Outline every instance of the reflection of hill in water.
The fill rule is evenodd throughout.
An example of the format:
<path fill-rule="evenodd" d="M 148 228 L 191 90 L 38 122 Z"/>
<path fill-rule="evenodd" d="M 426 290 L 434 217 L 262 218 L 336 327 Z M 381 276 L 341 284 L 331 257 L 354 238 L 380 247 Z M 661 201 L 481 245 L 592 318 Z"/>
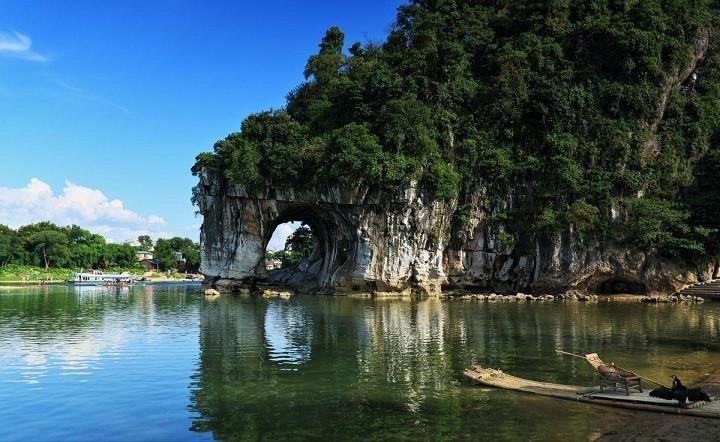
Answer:
<path fill-rule="evenodd" d="M 368 299 L 318 297 L 298 297 L 289 301 L 277 300 L 224 298 L 201 309 L 201 364 L 193 387 L 192 407 L 204 416 L 193 424 L 194 431 L 210 431 L 218 438 L 315 438 L 346 439 L 360 436 L 379 438 L 471 437 L 501 431 L 507 440 L 554 434 L 557 440 L 576 440 L 595 430 L 618 425 L 618 414 L 602 415 L 586 407 L 569 404 L 567 413 L 557 413 L 557 404 L 539 399 L 468 387 L 460 376 L 463 369 L 478 362 L 540 380 L 594 384 L 594 373 L 580 361 L 555 354 L 554 349 L 561 348 L 572 352 L 597 351 L 606 359 L 639 370 L 651 378 L 675 373 L 688 379 L 698 378 L 708 366 L 719 361 L 718 335 L 720 306 L 676 306 L 672 305 L 552 303 L 544 304 L 486 304 L 443 302 L 436 299 L 417 301 L 375 301 Z M 567 420 L 574 422 L 568 430 Z"/>

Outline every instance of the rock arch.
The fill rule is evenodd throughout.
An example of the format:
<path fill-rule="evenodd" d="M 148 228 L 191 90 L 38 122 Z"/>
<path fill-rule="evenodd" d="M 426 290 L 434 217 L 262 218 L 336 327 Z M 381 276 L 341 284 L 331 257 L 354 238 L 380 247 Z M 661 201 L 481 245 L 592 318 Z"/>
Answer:
<path fill-rule="evenodd" d="M 307 292 L 332 291 L 337 280 L 343 276 L 343 266 L 351 267 L 354 260 L 354 253 L 356 249 L 356 243 L 355 232 L 348 220 L 336 209 L 301 203 L 296 203 L 289 205 L 263 228 L 263 250 L 265 250 L 270 239 L 277 226 L 286 222 L 299 221 L 308 225 L 312 231 L 316 243 L 310 256 L 302 260 L 297 267 L 270 271 L 266 270 L 262 259 L 257 263 L 256 272 L 260 277 L 257 281 L 288 286 L 300 291 Z"/>
<path fill-rule="evenodd" d="M 439 293 L 443 287 L 449 290 L 476 290 L 510 293 L 528 290 L 539 293 L 555 293 L 572 288 L 592 291 L 613 289 L 599 285 L 616 283 L 604 281 L 620 276 L 643 285 L 629 288 L 638 291 L 674 291 L 695 281 L 695 276 L 677 263 L 658 258 L 622 244 L 600 244 L 592 240 L 580 246 L 571 228 L 543 236 L 533 231 L 530 225 L 498 221 L 494 215 L 517 206 L 520 197 L 513 193 L 494 195 L 486 189 L 478 192 L 475 204 L 459 216 L 453 202 L 437 201 L 414 183 L 393 190 L 364 186 L 267 186 L 254 190 L 230 183 L 219 169 L 205 168 L 199 174 L 199 183 L 193 190 L 193 199 L 204 219 L 201 231 L 201 270 L 210 286 L 228 290 L 252 290 L 264 284 L 286 285 L 302 292 L 318 293 L 367 292 L 376 293 Z M 318 237 L 317 253 L 303 273 L 287 272 L 269 275 L 263 265 L 266 246 L 276 226 L 290 220 L 305 221 Z"/>
<path fill-rule="evenodd" d="M 313 188 L 296 188 L 289 186 L 269 186 L 256 190 L 229 183 L 219 170 L 207 168 L 199 174 L 199 183 L 193 190 L 193 200 L 203 217 L 201 232 L 201 272 L 205 275 L 207 284 L 226 290 L 252 290 L 264 284 L 277 283 L 290 286 L 298 291 L 315 293 L 370 292 L 376 293 L 393 292 L 409 293 L 412 289 L 422 293 L 437 293 L 447 279 L 444 272 L 443 255 L 447 245 L 452 208 L 444 203 L 430 201 L 415 185 L 393 192 L 370 192 L 367 187 L 342 188 L 338 186 L 321 186 Z M 293 220 L 306 222 L 317 235 L 318 249 L 314 264 L 305 275 L 284 273 L 269 276 L 263 265 L 265 249 L 275 228 L 282 223 Z"/>

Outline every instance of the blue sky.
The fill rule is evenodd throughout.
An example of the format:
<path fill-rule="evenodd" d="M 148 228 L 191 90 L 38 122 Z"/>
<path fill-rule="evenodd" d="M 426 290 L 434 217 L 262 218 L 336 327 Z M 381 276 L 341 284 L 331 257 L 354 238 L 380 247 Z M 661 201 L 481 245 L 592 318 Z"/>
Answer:
<path fill-rule="evenodd" d="M 117 241 L 131 239 L 139 231 L 149 231 L 153 236 L 174 234 L 197 238 L 199 222 L 190 201 L 190 188 L 196 183 L 189 170 L 198 151 L 210 150 L 216 140 L 238 129 L 241 121 L 249 113 L 283 106 L 286 94 L 302 81 L 302 72 L 308 56 L 316 52 L 326 28 L 337 24 L 345 32 L 347 47 L 355 41 L 382 41 L 393 20 L 399 1 L 208 2 L 192 1 L 68 1 L 0 0 L 0 224 L 16 225 L 47 219 L 63 224 L 74 222 L 89 227 Z"/>

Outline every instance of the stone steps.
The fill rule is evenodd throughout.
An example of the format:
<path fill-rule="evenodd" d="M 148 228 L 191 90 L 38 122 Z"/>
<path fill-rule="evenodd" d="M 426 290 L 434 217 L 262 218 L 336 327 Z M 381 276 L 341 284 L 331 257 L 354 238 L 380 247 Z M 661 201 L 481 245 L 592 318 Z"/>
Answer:
<path fill-rule="evenodd" d="M 710 282 L 695 284 L 697 285 L 690 286 L 676 293 L 682 295 L 686 295 L 699 296 L 704 298 L 713 299 L 720 299 L 720 280 L 715 280 Z"/>

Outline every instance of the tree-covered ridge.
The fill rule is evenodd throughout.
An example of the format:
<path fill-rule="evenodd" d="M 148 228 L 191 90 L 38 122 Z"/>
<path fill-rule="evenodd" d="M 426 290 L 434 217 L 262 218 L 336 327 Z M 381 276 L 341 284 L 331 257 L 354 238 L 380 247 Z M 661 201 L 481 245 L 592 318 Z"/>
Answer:
<path fill-rule="evenodd" d="M 339 183 L 351 186 L 393 187 L 416 179 L 437 198 L 457 202 L 456 221 L 461 225 L 472 207 L 472 195 L 481 188 L 519 193 L 523 199 L 503 219 L 522 219 L 537 231 L 554 232 L 572 225 L 578 237 L 623 238 L 647 249 L 657 248 L 671 254 L 718 251 L 716 187 L 720 158 L 720 63 L 715 42 L 720 6 L 717 1 L 642 0 L 530 1 L 417 0 L 399 8 L 396 21 L 383 44 L 353 44 L 345 54 L 343 33 L 337 28 L 329 29 L 305 67 L 306 81 L 288 95 L 286 108 L 251 115 L 242 123 L 241 130 L 216 143 L 213 153 L 199 154 L 194 172 L 205 166 L 220 166 L 232 182 L 257 187 L 272 183 L 288 183 L 298 186 Z"/>

